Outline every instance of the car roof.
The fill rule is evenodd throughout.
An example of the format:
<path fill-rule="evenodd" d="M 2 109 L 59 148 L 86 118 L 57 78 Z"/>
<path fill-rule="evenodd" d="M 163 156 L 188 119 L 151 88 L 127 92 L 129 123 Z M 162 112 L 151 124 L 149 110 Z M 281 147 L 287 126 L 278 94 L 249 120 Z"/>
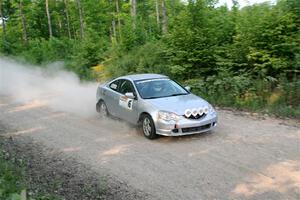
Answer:
<path fill-rule="evenodd" d="M 163 78 L 168 78 L 167 76 L 159 74 L 152 74 L 149 73 L 145 74 L 136 74 L 123 76 L 118 78 L 119 79 L 120 79 L 124 78 L 129 79 L 133 81 L 142 80 L 150 79 Z"/>

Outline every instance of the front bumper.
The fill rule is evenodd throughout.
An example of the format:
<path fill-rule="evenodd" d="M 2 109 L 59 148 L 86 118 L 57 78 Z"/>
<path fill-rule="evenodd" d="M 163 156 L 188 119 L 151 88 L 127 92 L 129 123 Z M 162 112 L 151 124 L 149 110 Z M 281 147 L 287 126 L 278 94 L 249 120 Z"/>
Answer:
<path fill-rule="evenodd" d="M 216 127 L 217 123 L 217 114 L 215 113 L 211 113 L 200 119 L 187 119 L 183 117 L 179 118 L 181 119 L 176 122 L 174 121 L 169 121 L 159 120 L 155 122 L 156 132 L 158 135 L 171 136 L 179 136 L 195 134 L 210 131 L 214 129 Z"/>

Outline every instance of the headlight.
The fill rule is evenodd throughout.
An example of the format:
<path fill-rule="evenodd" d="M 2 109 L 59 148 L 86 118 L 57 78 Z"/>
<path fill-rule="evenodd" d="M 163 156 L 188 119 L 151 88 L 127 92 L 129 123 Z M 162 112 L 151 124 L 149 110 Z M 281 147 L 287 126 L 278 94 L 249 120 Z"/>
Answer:
<path fill-rule="evenodd" d="M 159 111 L 158 114 L 158 119 L 161 119 L 167 121 L 177 121 L 179 120 L 179 116 L 174 113 L 169 112 L 165 111 Z"/>

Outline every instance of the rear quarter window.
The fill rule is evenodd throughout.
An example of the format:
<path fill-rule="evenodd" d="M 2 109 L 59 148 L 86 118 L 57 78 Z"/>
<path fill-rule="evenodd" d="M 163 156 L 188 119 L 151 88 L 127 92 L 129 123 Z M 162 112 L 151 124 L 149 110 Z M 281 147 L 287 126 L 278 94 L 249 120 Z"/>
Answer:
<path fill-rule="evenodd" d="M 109 88 L 115 91 L 117 91 L 118 90 L 119 80 L 115 80 L 117 81 L 113 81 L 113 82 L 109 84 Z"/>

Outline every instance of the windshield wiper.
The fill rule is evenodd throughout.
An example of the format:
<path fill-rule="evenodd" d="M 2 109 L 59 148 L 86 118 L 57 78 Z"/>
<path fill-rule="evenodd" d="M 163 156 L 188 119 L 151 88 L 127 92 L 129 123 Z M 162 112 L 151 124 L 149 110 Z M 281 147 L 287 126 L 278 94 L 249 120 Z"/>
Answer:
<path fill-rule="evenodd" d="M 161 98 L 159 97 L 154 96 L 145 98 L 143 99 L 150 99 Z"/>
<path fill-rule="evenodd" d="M 178 93 L 174 94 L 170 95 L 170 96 L 174 96 L 187 95 L 189 93 Z"/>

